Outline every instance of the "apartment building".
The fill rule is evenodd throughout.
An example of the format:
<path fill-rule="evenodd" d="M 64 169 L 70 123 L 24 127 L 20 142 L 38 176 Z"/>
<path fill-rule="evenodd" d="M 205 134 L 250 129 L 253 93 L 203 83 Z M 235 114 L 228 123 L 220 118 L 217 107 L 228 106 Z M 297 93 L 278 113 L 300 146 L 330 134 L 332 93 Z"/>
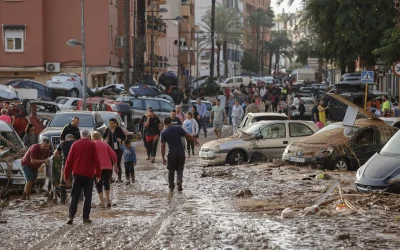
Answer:
<path fill-rule="evenodd" d="M 33 79 L 44 83 L 52 76 L 61 72 L 69 72 L 82 74 L 82 60 L 81 47 L 70 47 L 65 43 L 71 38 L 81 41 L 81 9 L 80 0 L 70 0 L 66 1 L 56 0 L 0 0 L 0 22 L 2 29 L 1 35 L 3 44 L 0 49 L 0 81 L 19 78 Z M 88 86 L 92 87 L 121 82 L 122 74 L 122 42 L 123 30 L 123 0 L 85 0 L 86 59 L 87 63 Z"/>

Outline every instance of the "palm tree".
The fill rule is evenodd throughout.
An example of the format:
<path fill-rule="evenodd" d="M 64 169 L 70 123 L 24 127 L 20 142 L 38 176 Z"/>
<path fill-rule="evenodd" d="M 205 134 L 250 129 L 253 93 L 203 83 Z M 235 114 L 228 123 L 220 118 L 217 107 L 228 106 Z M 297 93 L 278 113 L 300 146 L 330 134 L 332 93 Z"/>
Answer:
<path fill-rule="evenodd" d="M 273 21 L 274 19 L 274 13 L 270 7 L 267 11 L 261 8 L 260 8 L 258 9 L 257 9 L 253 12 L 251 14 L 248 18 L 249 25 L 255 30 L 256 34 L 256 49 L 257 61 L 257 65 L 260 65 L 259 42 L 260 44 L 260 35 L 264 30 L 264 28 L 269 28 L 273 27 L 274 23 Z"/>
<path fill-rule="evenodd" d="M 292 46 L 292 42 L 288 37 L 286 32 L 284 31 L 273 31 L 271 35 L 272 37 L 271 41 L 266 41 L 264 44 L 265 51 L 269 53 L 270 54 L 269 61 L 269 75 L 271 75 L 272 71 L 272 58 L 274 54 L 275 56 L 275 75 L 278 70 L 279 61 L 281 56 L 285 58 L 288 58 L 291 62 L 292 58 L 291 48 Z"/>
<path fill-rule="evenodd" d="M 137 19 L 136 23 L 137 27 L 137 37 L 135 42 L 137 42 L 136 49 L 135 70 L 135 82 L 139 82 L 143 81 L 144 77 L 145 64 L 144 61 L 144 56 L 146 48 L 146 5 L 147 1 L 137 1 Z"/>
<path fill-rule="evenodd" d="M 130 63 L 129 44 L 130 22 L 130 0 L 124 0 L 123 23 L 124 32 L 123 51 L 123 60 L 124 58 L 123 66 L 124 76 L 123 74 L 124 84 L 124 91 L 127 92 L 129 91 L 129 71 Z"/>
<path fill-rule="evenodd" d="M 215 14 L 216 4 L 216 0 L 212 0 L 211 11 L 211 26 L 210 24 L 211 32 L 211 49 L 210 68 L 210 78 L 212 79 L 214 76 L 214 48 L 215 50 L 214 43 L 215 24 L 215 19 L 216 15 Z"/>
<path fill-rule="evenodd" d="M 217 76 L 220 77 L 220 64 L 219 66 L 220 59 L 221 47 L 223 47 L 223 56 L 225 72 L 224 73 L 225 77 L 228 77 L 227 43 L 227 42 L 232 41 L 236 41 L 240 39 L 241 35 L 241 21 L 239 13 L 236 9 L 232 8 L 227 8 L 220 4 L 217 4 L 215 10 L 215 24 L 216 22 L 214 35 L 216 40 L 217 52 Z M 208 34 L 211 30 L 211 24 L 212 26 L 211 17 L 211 11 L 209 11 L 202 17 L 202 21 L 206 24 L 203 27 Z M 208 44 L 210 40 L 207 38 L 205 38 L 200 41 L 204 44 Z M 213 37 L 210 38 L 213 40 Z"/>

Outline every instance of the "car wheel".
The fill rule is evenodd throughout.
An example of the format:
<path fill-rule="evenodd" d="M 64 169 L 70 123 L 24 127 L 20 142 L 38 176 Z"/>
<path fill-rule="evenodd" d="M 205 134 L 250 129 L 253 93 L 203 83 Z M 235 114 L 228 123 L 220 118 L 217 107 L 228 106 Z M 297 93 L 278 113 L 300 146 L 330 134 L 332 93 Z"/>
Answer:
<path fill-rule="evenodd" d="M 343 171 L 347 171 L 350 170 L 350 166 L 348 162 L 345 158 L 339 158 L 335 161 L 334 168 L 335 169 Z"/>
<path fill-rule="evenodd" d="M 68 97 L 79 98 L 79 95 L 78 90 L 74 89 L 70 90 L 68 93 Z"/>
<path fill-rule="evenodd" d="M 229 164 L 232 165 L 239 165 L 244 163 L 245 161 L 245 153 L 241 150 L 234 150 L 233 152 L 229 154 L 228 159 Z"/>

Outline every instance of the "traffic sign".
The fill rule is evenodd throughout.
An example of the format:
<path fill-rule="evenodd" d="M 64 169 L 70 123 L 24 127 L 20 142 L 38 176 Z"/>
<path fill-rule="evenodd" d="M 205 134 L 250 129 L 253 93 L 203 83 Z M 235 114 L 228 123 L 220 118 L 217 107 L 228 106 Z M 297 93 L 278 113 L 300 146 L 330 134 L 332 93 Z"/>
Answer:
<path fill-rule="evenodd" d="M 396 62 L 395 62 L 392 67 L 392 71 L 393 71 L 395 75 L 400 76 L 400 61 Z"/>
<path fill-rule="evenodd" d="M 374 81 L 374 71 L 362 71 L 361 78 L 361 82 L 366 83 L 373 83 Z"/>

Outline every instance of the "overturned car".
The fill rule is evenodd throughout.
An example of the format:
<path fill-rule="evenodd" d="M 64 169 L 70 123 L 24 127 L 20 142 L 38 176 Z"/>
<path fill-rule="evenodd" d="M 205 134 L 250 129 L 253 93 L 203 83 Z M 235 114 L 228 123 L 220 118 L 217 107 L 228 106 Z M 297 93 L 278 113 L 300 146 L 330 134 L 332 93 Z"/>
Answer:
<path fill-rule="evenodd" d="M 25 149 L 23 143 L 14 129 L 7 123 L 0 121 L 0 192 L 2 196 L 6 194 L 9 190 L 23 190 L 25 183 L 25 179 L 22 172 L 21 163 L 22 158 L 26 151 L 26 147 Z M 45 172 L 44 168 L 40 168 L 37 180 L 35 184 L 43 187 L 45 180 Z"/>

